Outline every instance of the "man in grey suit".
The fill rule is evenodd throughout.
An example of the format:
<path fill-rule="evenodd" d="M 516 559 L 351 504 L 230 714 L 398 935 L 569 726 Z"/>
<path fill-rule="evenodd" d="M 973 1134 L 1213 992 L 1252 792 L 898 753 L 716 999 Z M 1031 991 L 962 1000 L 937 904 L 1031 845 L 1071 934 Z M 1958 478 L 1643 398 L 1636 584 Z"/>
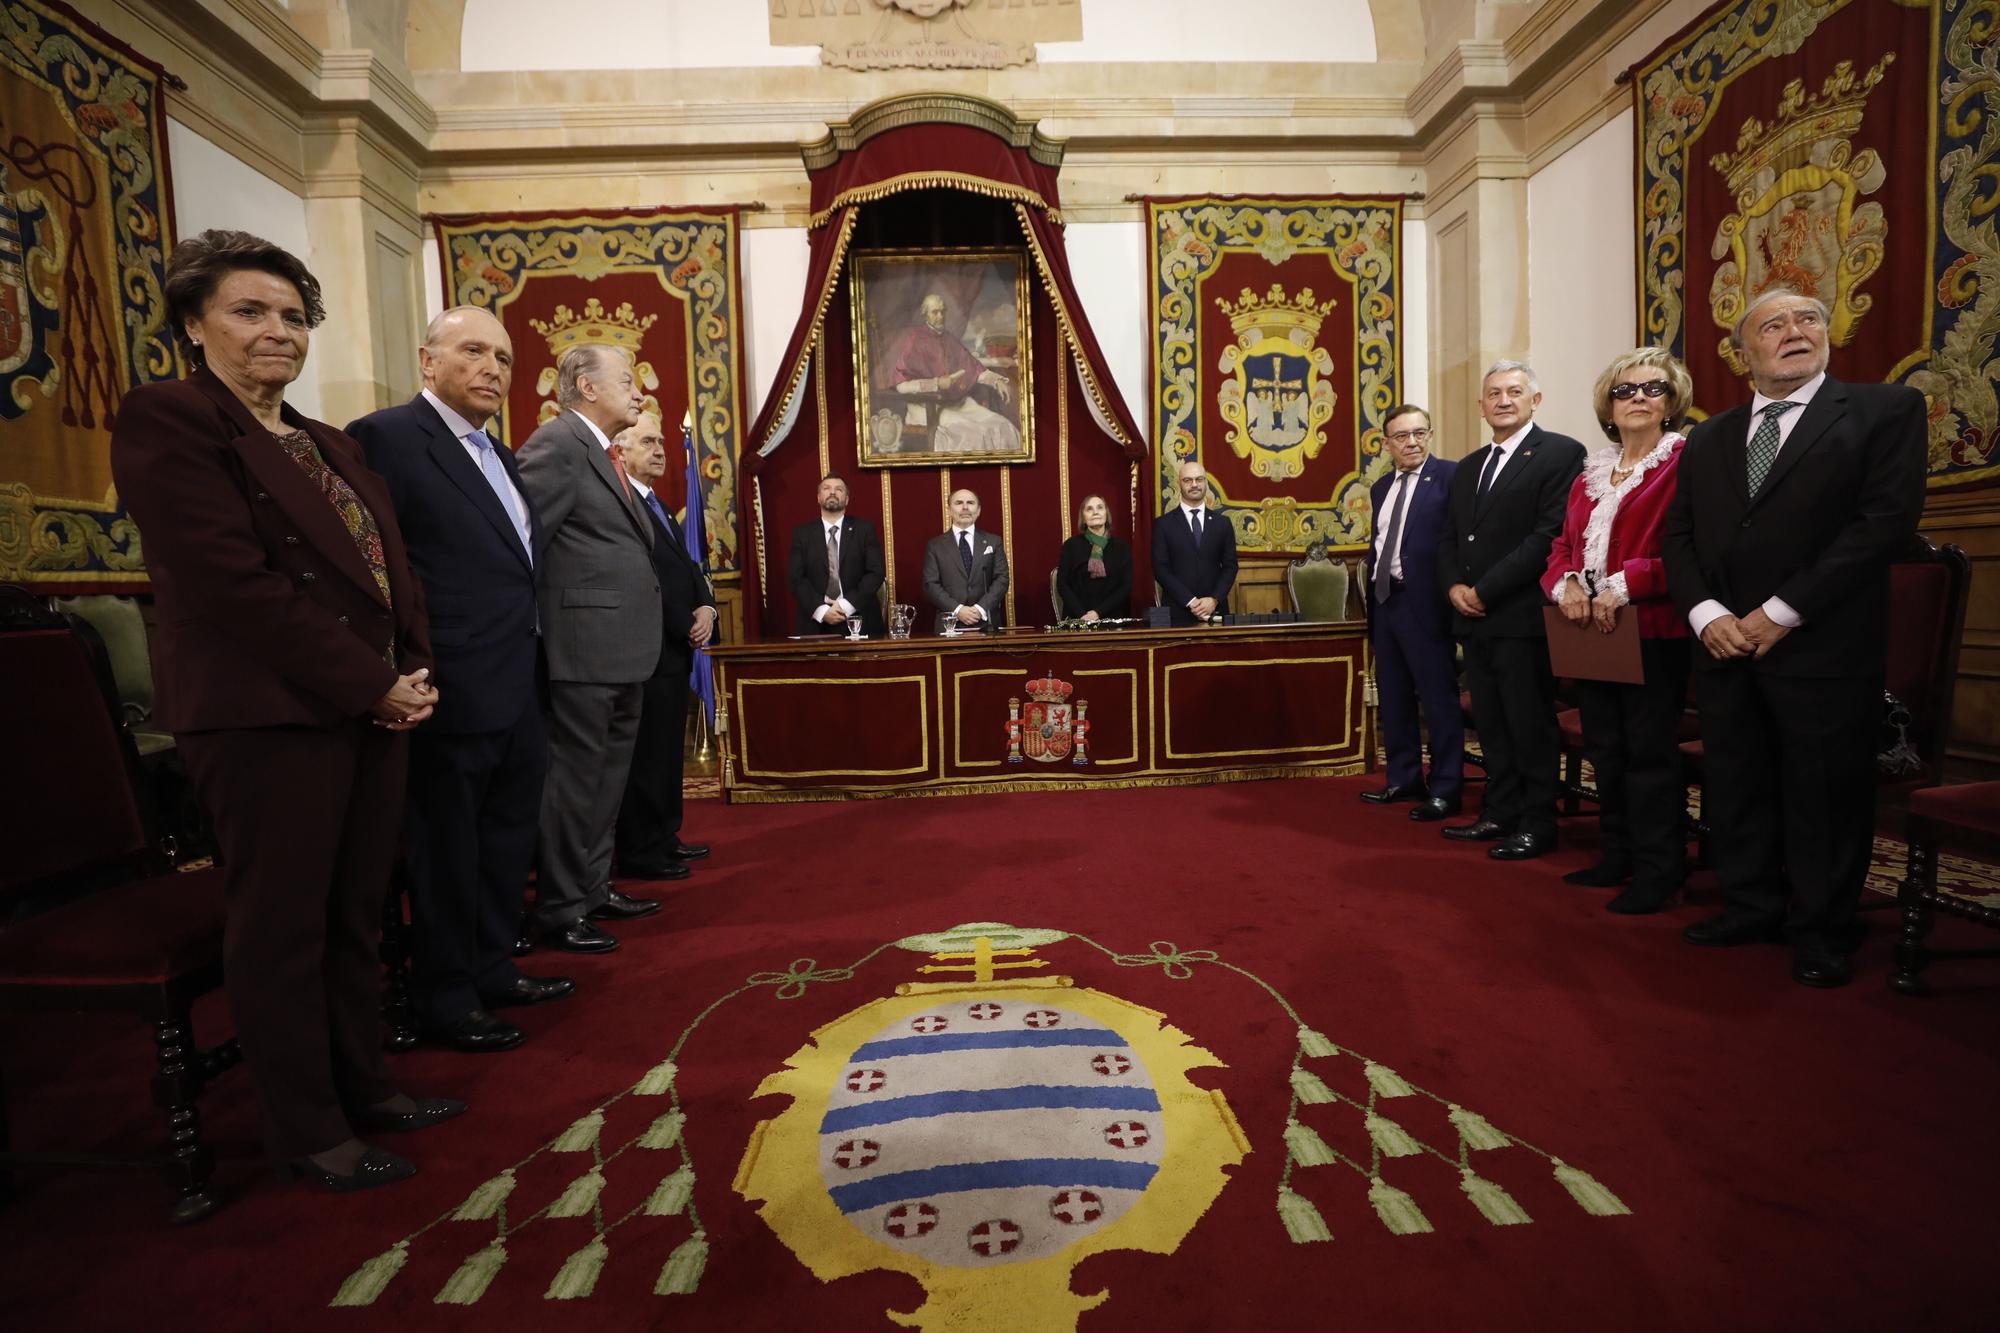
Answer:
<path fill-rule="evenodd" d="M 993 628 L 1000 624 L 1009 577 L 1006 553 L 998 535 L 977 530 L 975 524 L 982 504 L 970 490 L 955 490 L 948 500 L 951 528 L 926 543 L 923 584 L 927 599 L 938 612 L 937 628 L 941 632 L 955 625 L 958 629 Z"/>
<path fill-rule="evenodd" d="M 611 439 L 637 422 L 643 403 L 629 360 L 609 348 L 582 346 L 565 351 L 558 365 L 558 402 L 564 411 L 530 435 L 518 454 L 521 482 L 540 519 L 549 545 L 538 567 L 540 608 L 549 678 L 548 728 L 550 763 L 539 820 L 540 849 L 535 927 L 548 945 L 574 952 L 609 952 L 619 943 L 592 919 L 633 919 L 659 911 L 659 903 L 626 897 L 610 887 L 613 834 L 639 724 L 644 682 L 655 672 L 663 647 L 662 597 L 651 552 L 654 533 L 611 450 Z"/>

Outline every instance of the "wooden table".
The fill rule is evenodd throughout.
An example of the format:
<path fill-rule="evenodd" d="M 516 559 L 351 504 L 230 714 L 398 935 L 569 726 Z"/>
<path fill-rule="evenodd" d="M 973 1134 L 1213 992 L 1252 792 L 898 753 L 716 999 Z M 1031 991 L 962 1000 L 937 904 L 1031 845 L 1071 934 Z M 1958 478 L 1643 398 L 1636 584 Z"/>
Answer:
<path fill-rule="evenodd" d="M 1367 630 L 1359 623 L 1056 632 L 1031 630 L 854 642 L 829 637 L 713 647 L 723 794 L 729 801 L 782 801 L 1078 787 L 1194 784 L 1281 776 L 1350 774 L 1367 770 L 1373 750 L 1363 698 Z"/>

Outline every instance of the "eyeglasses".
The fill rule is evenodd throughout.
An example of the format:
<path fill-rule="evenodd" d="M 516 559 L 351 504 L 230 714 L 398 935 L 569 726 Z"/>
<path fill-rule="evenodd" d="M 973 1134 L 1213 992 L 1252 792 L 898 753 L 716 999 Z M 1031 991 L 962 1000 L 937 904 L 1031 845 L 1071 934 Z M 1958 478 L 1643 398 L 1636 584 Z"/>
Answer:
<path fill-rule="evenodd" d="M 1411 443 L 1418 443 L 1426 441 L 1432 433 L 1431 429 L 1426 427 L 1402 431 L 1388 434 L 1385 439 L 1394 444 Z"/>
<path fill-rule="evenodd" d="M 1630 399 L 1642 393 L 1648 398 L 1659 398 L 1665 396 L 1670 390 L 1670 384 L 1664 379 L 1640 383 L 1624 382 L 1612 386 L 1609 391 L 1609 397 L 1621 401 Z"/>

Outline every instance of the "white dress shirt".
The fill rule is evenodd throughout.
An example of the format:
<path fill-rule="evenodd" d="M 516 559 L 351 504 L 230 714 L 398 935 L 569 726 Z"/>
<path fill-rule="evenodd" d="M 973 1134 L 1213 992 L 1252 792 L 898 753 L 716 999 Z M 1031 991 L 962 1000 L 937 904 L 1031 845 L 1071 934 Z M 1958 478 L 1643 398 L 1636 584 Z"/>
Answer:
<path fill-rule="evenodd" d="M 443 401 L 428 388 L 423 388 L 422 395 L 461 444 L 474 466 L 484 472 L 480 448 L 468 440 L 472 433 L 479 429 Z M 510 477 L 505 477 L 511 500 L 511 518 L 525 550 L 532 547 L 532 540 L 527 518 L 529 510 L 523 495 Z M 492 446 L 496 451 L 504 446 L 489 437 Z"/>
<path fill-rule="evenodd" d="M 836 605 L 844 616 L 852 618 L 856 613 L 855 607 L 845 596 L 846 589 L 843 581 L 843 595 L 829 603 L 823 599 L 822 604 L 812 612 L 812 619 L 823 624 L 827 613 Z M 839 553 L 841 520 L 826 521 L 823 516 L 822 521 L 823 537 L 822 546 L 829 542 L 834 544 L 837 559 Z"/>
<path fill-rule="evenodd" d="M 570 409 L 585 426 L 598 443 L 600 447 L 609 452 L 612 447 L 612 442 L 597 425 L 591 419 L 574 409 Z"/>
<path fill-rule="evenodd" d="M 1498 462 L 1492 462 L 1490 475 L 1483 476 L 1487 490 L 1496 485 L 1501 474 L 1514 456 L 1518 446 L 1534 426 L 1531 419 L 1503 440 L 1493 442 L 1491 446 L 1498 456 Z M 1489 460 L 1482 460 L 1482 475 L 1486 464 Z"/>
<path fill-rule="evenodd" d="M 1782 414 L 1778 419 L 1778 454 L 1782 451 L 1798 421 L 1805 415 L 1806 408 L 1823 384 L 1826 377 L 1824 371 L 1783 399 L 1772 399 L 1759 392 L 1753 394 L 1749 424 L 1745 438 L 1746 444 L 1761 423 L 1761 413 L 1771 402 L 1786 401 L 1800 403 L 1799 409 Z M 1761 608 L 1772 622 L 1788 629 L 1800 627 L 1804 619 L 1795 609 L 1778 597 L 1772 596 L 1764 601 Z M 1698 604 L 1689 613 L 1689 623 L 1694 634 L 1699 637 L 1707 625 L 1719 617 L 1730 613 L 1722 603 L 1710 598 Z"/>

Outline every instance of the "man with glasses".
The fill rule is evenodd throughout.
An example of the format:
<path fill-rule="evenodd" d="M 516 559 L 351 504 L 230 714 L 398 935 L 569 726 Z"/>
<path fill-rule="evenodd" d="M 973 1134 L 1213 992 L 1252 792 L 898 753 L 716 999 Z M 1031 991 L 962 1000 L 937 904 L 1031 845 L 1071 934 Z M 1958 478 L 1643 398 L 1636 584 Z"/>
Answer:
<path fill-rule="evenodd" d="M 1835 988 L 1851 980 L 1855 913 L 1871 852 L 1876 748 L 1881 730 L 1890 562 L 1911 545 L 1925 497 L 1927 428 L 1924 397 L 1909 386 L 1847 384 L 1828 376 L 1828 311 L 1818 299 L 1781 286 L 1754 295 L 1731 334 L 1755 385 L 1752 401 L 1708 419 L 1691 432 L 1664 531 L 1663 552 L 1671 595 L 1700 641 L 1695 672 L 1706 764 L 1704 804 L 1725 911 L 1682 932 L 1693 945 L 1730 946 L 1783 937 L 1793 946 L 1792 977 L 1803 985 Z"/>
<path fill-rule="evenodd" d="M 1542 398 L 1533 371 L 1523 361 L 1501 360 L 1486 371 L 1479 406 L 1493 440 L 1464 459 L 1453 478 L 1438 565 L 1439 581 L 1454 609 L 1454 633 L 1464 646 L 1466 676 L 1487 779 L 1481 818 L 1469 824 L 1445 826 L 1443 835 L 1460 841 L 1491 841 L 1488 856 L 1498 860 L 1524 860 L 1544 855 L 1555 848 L 1560 741 L 1542 609 L 1547 604 L 1540 583 L 1553 541 L 1562 529 L 1570 486 L 1584 464 L 1585 450 L 1575 439 L 1545 431 L 1531 420 Z"/>
<path fill-rule="evenodd" d="M 1460 812 L 1463 769 L 1463 730 L 1450 625 L 1450 606 L 1437 578 L 1437 560 L 1456 463 L 1430 457 L 1431 422 L 1426 409 L 1408 403 L 1394 408 L 1385 425 L 1385 450 L 1394 464 L 1370 489 L 1374 539 L 1367 560 L 1369 607 L 1381 730 L 1387 761 L 1385 787 L 1360 793 L 1370 803 L 1416 802 L 1408 817 L 1419 822 L 1437 821 Z M 1418 706 L 1432 746 L 1428 784 L 1423 770 Z"/>

